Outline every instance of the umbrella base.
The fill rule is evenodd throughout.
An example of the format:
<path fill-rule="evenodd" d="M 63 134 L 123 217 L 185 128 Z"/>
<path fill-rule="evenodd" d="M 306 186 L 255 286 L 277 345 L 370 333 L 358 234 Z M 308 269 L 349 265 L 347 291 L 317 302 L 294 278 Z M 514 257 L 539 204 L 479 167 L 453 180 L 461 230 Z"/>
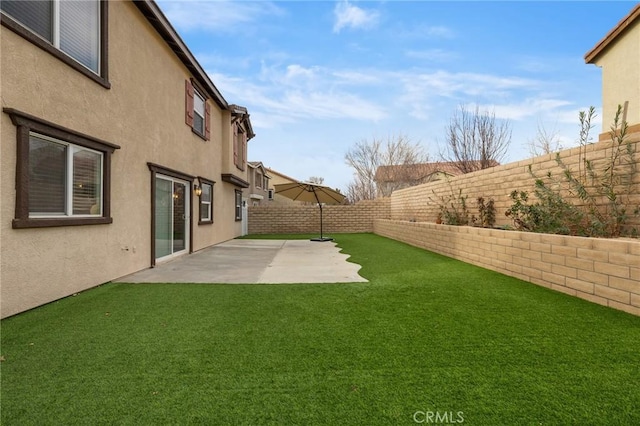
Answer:
<path fill-rule="evenodd" d="M 316 237 L 318 238 L 314 238 L 310 239 L 310 241 L 323 242 L 329 241 L 333 241 L 333 238 L 327 237 Z"/>

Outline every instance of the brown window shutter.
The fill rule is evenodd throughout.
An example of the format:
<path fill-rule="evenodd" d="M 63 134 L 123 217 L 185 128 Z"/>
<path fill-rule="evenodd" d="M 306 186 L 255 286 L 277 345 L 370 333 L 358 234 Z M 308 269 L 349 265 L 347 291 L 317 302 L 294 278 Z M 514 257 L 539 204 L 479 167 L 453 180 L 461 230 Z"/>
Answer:
<path fill-rule="evenodd" d="M 209 102 L 205 102 L 205 138 L 206 140 L 210 140 L 210 136 L 211 116 L 211 110 Z"/>
<path fill-rule="evenodd" d="M 246 133 L 242 133 L 242 160 L 242 165 L 241 170 L 245 170 L 246 165 L 247 161 L 247 142 Z"/>
<path fill-rule="evenodd" d="M 233 125 L 233 151 L 234 165 L 238 166 L 238 132 L 237 125 Z"/>
<path fill-rule="evenodd" d="M 186 80 L 185 83 L 185 121 L 188 126 L 193 127 L 194 115 L 194 89 L 192 84 L 190 80 Z"/>

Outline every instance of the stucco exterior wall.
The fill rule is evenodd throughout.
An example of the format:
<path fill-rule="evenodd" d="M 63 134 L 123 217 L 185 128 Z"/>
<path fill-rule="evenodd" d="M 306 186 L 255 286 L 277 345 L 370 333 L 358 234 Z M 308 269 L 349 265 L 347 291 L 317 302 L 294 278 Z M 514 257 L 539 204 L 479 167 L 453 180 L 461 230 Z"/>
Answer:
<path fill-rule="evenodd" d="M 614 118 L 618 105 L 623 105 L 628 100 L 627 122 L 631 125 L 640 124 L 640 72 L 637 72 L 640 68 L 640 20 L 636 20 L 596 59 L 596 65 L 602 68 L 602 105 L 603 131 L 607 131 Z"/>
<path fill-rule="evenodd" d="M 214 181 L 214 224 L 198 226 L 198 198 L 191 193 L 192 239 L 194 251 L 240 235 L 240 223 L 234 220 L 234 186 L 221 181 L 223 146 L 229 143 L 229 114 L 211 101 L 211 140 L 205 141 L 194 134 L 185 123 L 185 81 L 191 75 L 132 2 L 109 2 L 109 89 L 102 87 L 6 28 L 1 26 L 1 91 L 3 107 L 16 109 L 65 127 L 122 146 L 112 155 L 111 182 L 111 210 L 112 224 L 23 229 L 12 229 L 15 204 L 16 128 L 6 114 L 1 115 L 1 189 L 0 226 L 2 250 L 1 267 L 1 316 L 5 317 L 148 267 L 151 262 L 151 173 L 146 163 L 150 162 L 194 176 L 201 176 Z"/>

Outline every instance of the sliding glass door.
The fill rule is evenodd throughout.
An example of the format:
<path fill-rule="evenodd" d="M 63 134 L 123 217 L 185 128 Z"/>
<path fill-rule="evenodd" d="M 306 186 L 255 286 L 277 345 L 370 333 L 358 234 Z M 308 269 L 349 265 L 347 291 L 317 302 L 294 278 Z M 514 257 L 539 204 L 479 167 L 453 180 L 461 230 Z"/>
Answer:
<path fill-rule="evenodd" d="M 190 204 L 189 193 L 189 182 L 157 174 L 155 180 L 155 256 L 156 260 L 167 258 L 187 251 L 189 246 L 189 208 Z"/>

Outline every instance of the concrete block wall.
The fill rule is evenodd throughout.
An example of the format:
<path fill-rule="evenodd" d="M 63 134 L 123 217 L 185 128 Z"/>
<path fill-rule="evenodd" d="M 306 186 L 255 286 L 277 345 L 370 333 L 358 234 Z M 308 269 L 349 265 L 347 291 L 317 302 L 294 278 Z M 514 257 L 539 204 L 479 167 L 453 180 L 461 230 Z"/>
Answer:
<path fill-rule="evenodd" d="M 269 206 L 248 206 L 248 228 L 249 234 L 308 233 L 319 233 L 320 227 L 320 211 L 317 205 L 273 205 Z M 373 220 L 377 218 L 390 218 L 390 199 L 385 197 L 380 199 L 362 201 L 352 205 L 323 205 L 323 230 L 324 234 L 354 232 L 373 232 Z"/>
<path fill-rule="evenodd" d="M 391 219 L 424 222 L 436 222 L 441 202 L 452 196 L 456 199 L 460 193 L 467 196 L 467 207 L 470 215 L 478 216 L 477 198 L 481 196 L 487 200 L 493 197 L 495 204 L 497 225 L 513 225 L 505 213 L 513 203 L 509 196 L 513 190 L 528 191 L 532 202 L 537 201 L 533 195 L 534 179 L 529 172 L 529 165 L 537 177 L 544 178 L 548 172 L 561 180 L 562 172 L 556 161 L 556 153 L 507 164 L 467 174 L 446 180 L 432 182 L 396 191 L 391 195 Z M 586 146 L 586 158 L 596 163 L 596 170 L 600 170 L 605 158 L 611 154 L 611 140 L 605 135 L 601 135 L 602 141 Z M 559 152 L 562 159 L 575 173 L 580 157 L 580 148 L 573 148 Z M 630 206 L 640 206 L 640 171 L 639 169 L 632 186 L 633 195 L 627 200 Z M 632 126 L 629 140 L 634 141 L 636 161 L 640 161 L 640 126 Z M 629 227 L 640 227 L 640 217 L 636 216 L 629 220 Z M 569 194 L 565 194 L 568 200 L 572 200 Z"/>
<path fill-rule="evenodd" d="M 633 239 L 607 239 L 578 237 L 489 229 L 466 226 L 461 227 L 422 222 L 376 219 L 374 223 L 374 232 L 378 234 L 517 278 L 636 315 L 640 315 L 640 241 Z"/>

